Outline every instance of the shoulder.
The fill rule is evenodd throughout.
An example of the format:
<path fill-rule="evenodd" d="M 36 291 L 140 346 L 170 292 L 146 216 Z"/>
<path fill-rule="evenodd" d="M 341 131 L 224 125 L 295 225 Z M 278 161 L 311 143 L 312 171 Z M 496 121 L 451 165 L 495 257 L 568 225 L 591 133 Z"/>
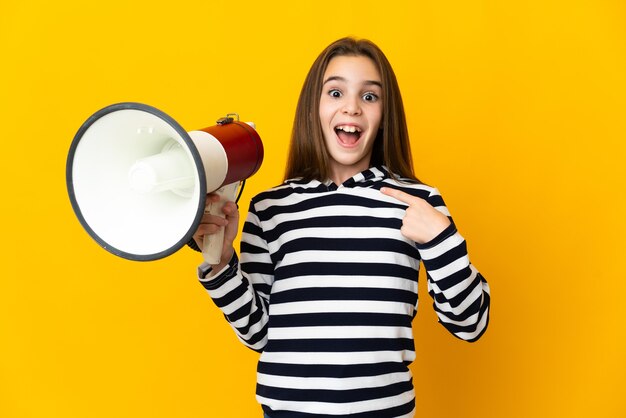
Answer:
<path fill-rule="evenodd" d="M 263 207 L 271 205 L 286 205 L 298 196 L 314 194 L 327 190 L 327 187 L 318 181 L 305 181 L 298 179 L 285 180 L 282 184 L 277 185 L 255 195 L 251 200 L 251 206 L 261 205 Z"/>

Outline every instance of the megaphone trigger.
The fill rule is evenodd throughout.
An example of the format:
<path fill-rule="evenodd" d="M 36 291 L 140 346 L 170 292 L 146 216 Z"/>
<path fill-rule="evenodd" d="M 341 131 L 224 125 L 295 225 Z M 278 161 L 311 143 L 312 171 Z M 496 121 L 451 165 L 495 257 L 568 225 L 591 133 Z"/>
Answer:
<path fill-rule="evenodd" d="M 216 265 L 220 263 L 221 259 L 221 254 L 223 246 L 224 236 L 224 227 L 221 227 L 215 234 L 205 235 L 203 239 L 203 243 L 202 254 L 205 261 L 206 262 L 211 265 Z M 215 202 L 209 202 L 205 209 L 205 213 L 217 216 L 224 218 L 225 216 L 222 210 L 225 203 L 229 201 L 235 201 L 239 184 L 239 182 L 235 182 L 224 186 L 213 193 L 219 195 L 219 200 Z"/>

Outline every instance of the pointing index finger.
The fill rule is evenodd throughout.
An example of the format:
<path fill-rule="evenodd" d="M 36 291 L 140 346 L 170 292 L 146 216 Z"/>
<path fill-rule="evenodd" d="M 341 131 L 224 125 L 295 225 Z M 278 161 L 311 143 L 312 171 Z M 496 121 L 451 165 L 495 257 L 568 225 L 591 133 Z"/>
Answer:
<path fill-rule="evenodd" d="M 388 187 L 384 187 L 379 190 L 384 194 L 394 198 L 400 201 L 409 205 L 415 201 L 416 197 L 397 189 L 392 188 Z"/>

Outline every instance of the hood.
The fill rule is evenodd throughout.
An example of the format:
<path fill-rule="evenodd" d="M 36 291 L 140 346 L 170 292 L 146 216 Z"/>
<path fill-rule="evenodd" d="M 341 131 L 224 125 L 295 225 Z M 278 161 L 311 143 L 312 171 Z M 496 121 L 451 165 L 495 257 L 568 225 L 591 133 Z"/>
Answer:
<path fill-rule="evenodd" d="M 337 185 L 330 180 L 323 182 L 316 180 L 308 181 L 304 181 L 301 179 L 290 179 L 285 181 L 285 183 L 297 187 L 303 188 L 322 189 L 330 191 L 342 188 L 370 187 L 390 177 L 387 168 L 384 166 L 376 166 L 363 171 L 348 179 L 340 185 Z"/>

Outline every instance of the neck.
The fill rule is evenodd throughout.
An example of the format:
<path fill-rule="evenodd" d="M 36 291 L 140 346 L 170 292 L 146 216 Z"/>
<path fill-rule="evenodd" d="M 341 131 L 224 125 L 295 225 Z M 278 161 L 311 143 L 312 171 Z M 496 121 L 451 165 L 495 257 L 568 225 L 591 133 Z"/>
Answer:
<path fill-rule="evenodd" d="M 353 166 L 345 167 L 346 166 L 339 167 L 335 167 L 332 171 L 330 177 L 331 181 L 338 186 L 342 184 L 346 181 L 358 174 L 369 168 L 369 164 L 361 164 Z"/>

